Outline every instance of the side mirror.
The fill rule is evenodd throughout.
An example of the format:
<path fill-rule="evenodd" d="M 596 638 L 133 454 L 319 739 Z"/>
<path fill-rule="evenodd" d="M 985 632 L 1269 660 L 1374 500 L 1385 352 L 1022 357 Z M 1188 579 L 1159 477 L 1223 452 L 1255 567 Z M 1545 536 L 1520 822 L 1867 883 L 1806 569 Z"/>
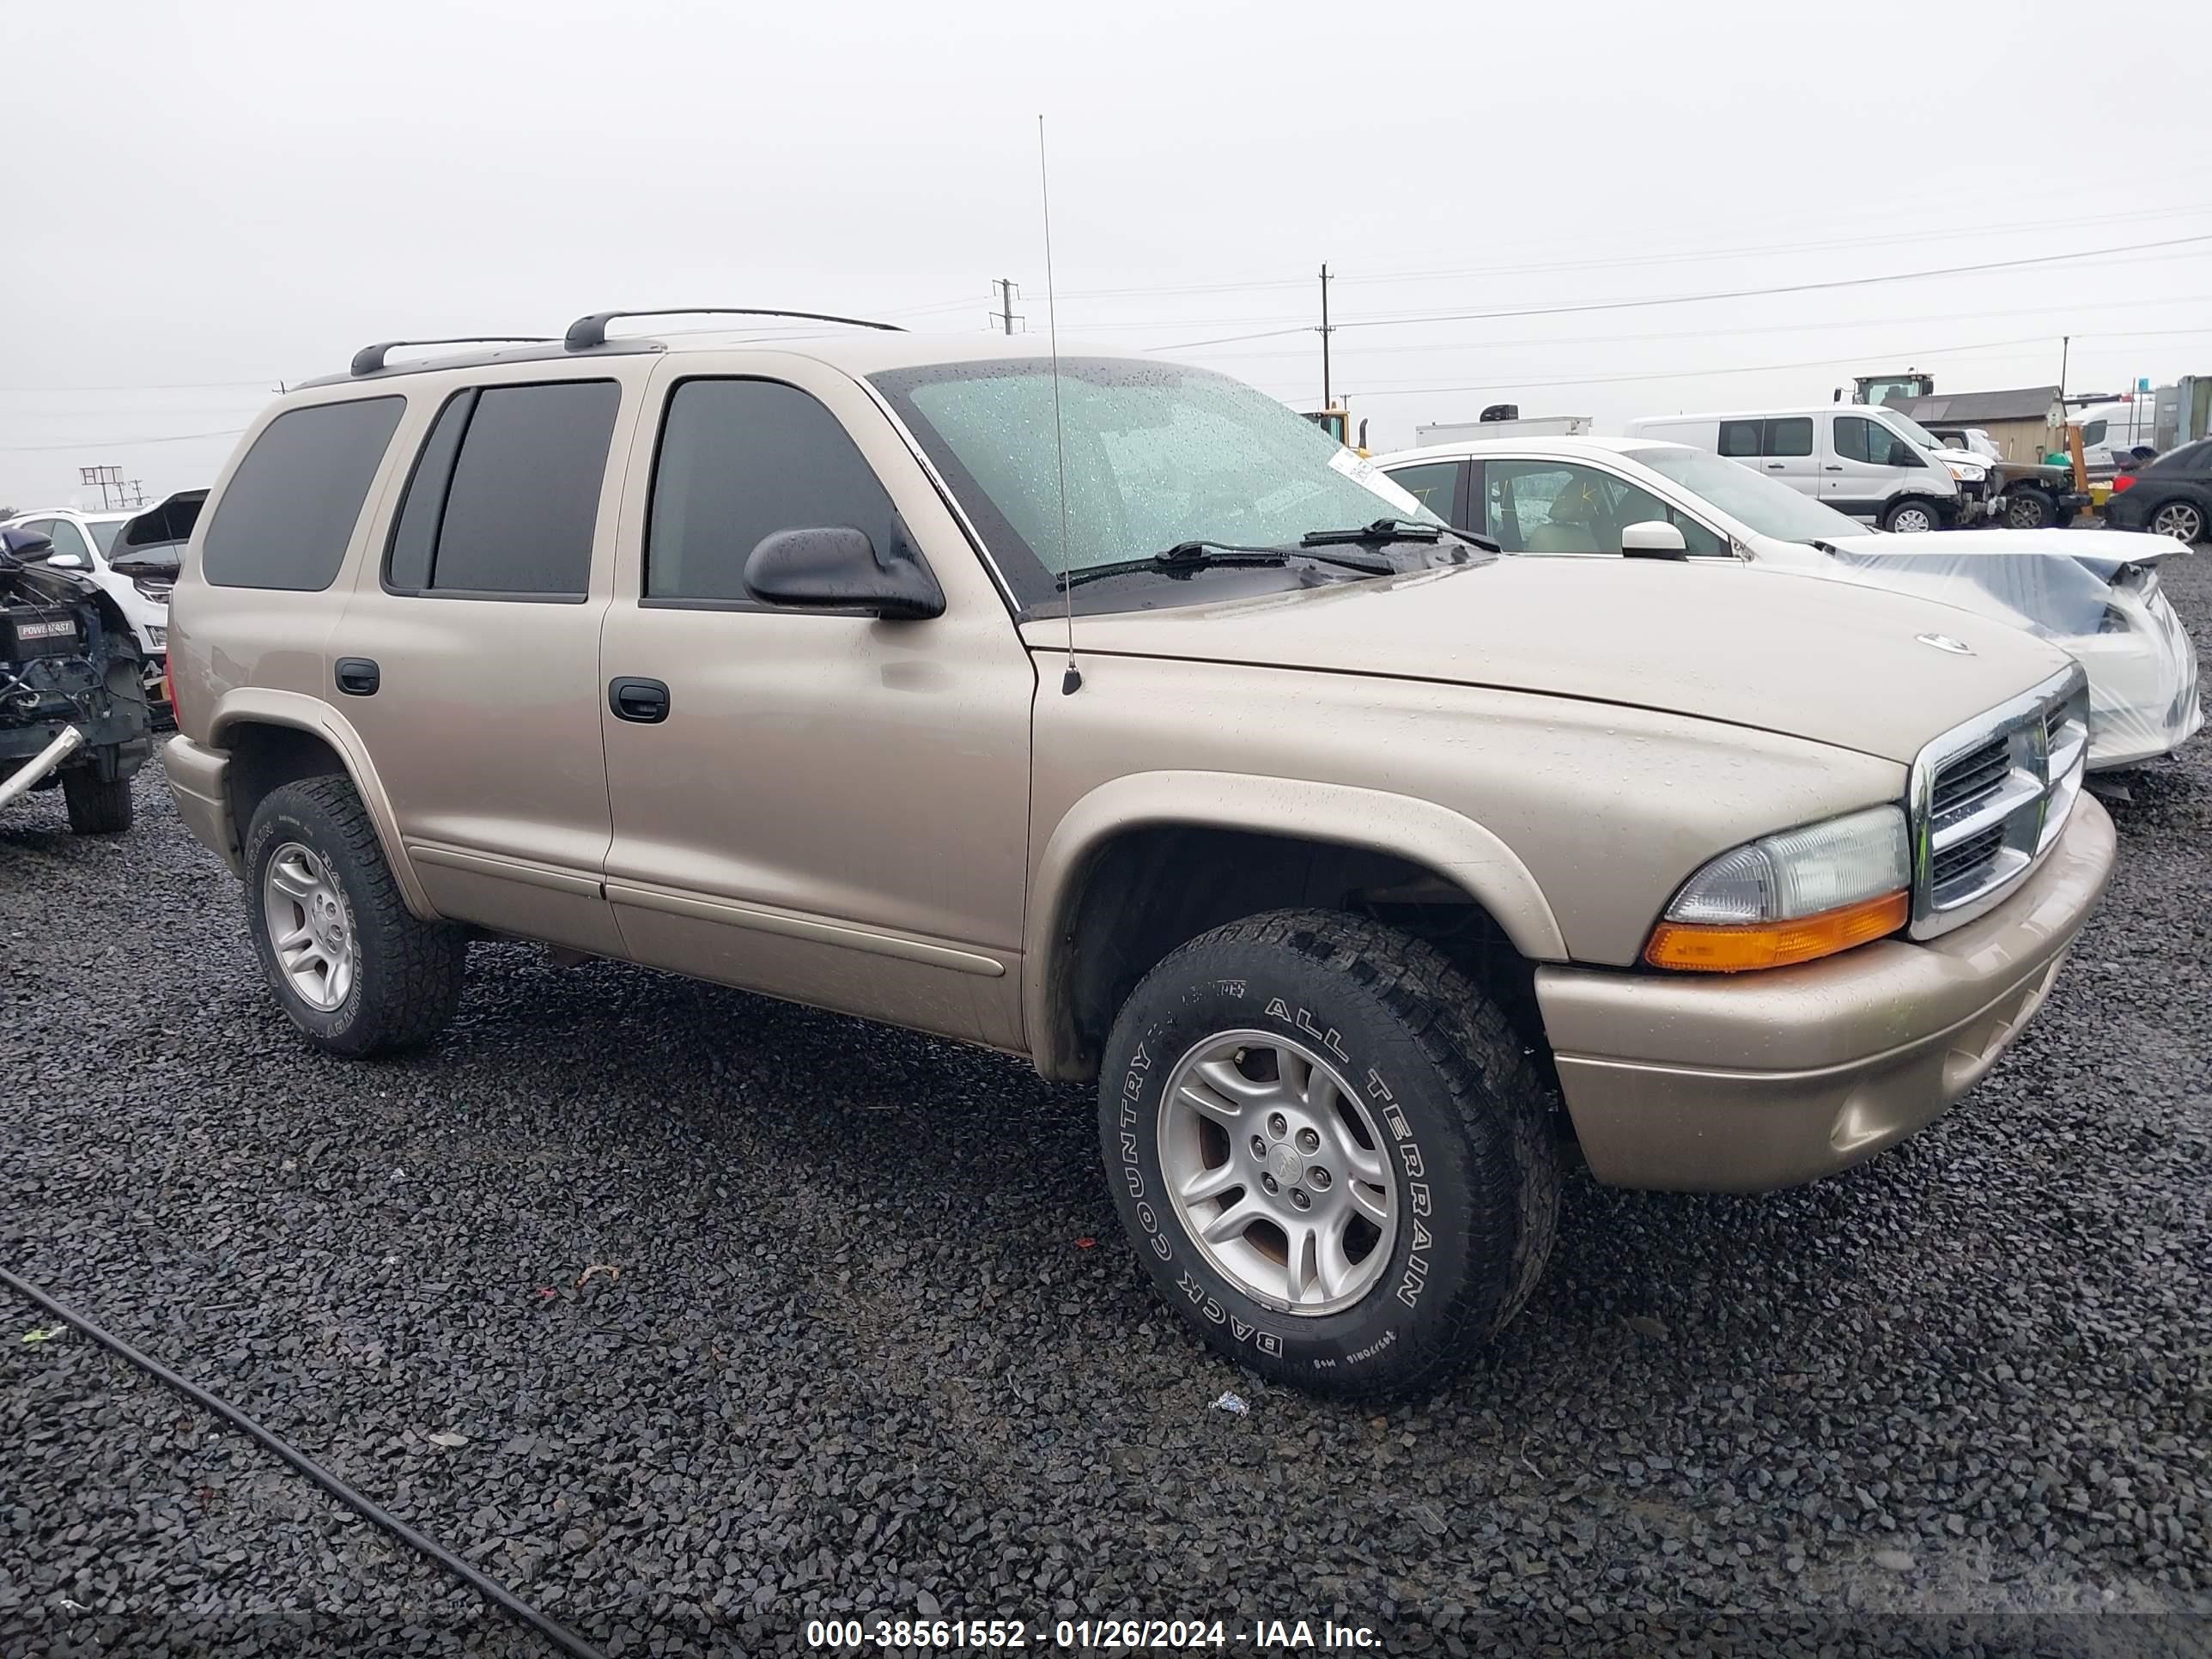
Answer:
<path fill-rule="evenodd" d="M 69 570 L 86 570 L 89 568 L 89 562 L 82 554 L 74 551 L 48 553 L 45 561 L 49 568 Z"/>
<path fill-rule="evenodd" d="M 1662 520 L 1648 520 L 1628 525 L 1622 532 L 1623 556 L 1636 558 L 1686 559 L 1686 544 L 1680 529 L 1673 523 Z"/>
<path fill-rule="evenodd" d="M 53 544 L 50 537 L 43 532 L 10 527 L 0 529 L 0 550 L 23 562 L 30 562 L 46 559 L 52 553 Z"/>
<path fill-rule="evenodd" d="M 888 559 L 879 556 L 866 533 L 848 526 L 784 530 L 764 538 L 748 556 L 744 574 L 747 592 L 763 604 L 781 607 L 858 611 L 890 620 L 918 620 L 939 617 L 945 609 L 944 595 L 935 578 L 918 559 L 901 547 Z"/>

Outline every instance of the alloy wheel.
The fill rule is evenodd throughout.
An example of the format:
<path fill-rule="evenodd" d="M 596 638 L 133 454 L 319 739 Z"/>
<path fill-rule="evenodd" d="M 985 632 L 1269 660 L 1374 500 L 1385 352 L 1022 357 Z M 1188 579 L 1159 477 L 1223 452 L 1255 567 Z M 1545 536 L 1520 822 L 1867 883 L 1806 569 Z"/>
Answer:
<path fill-rule="evenodd" d="M 2203 535 L 2203 518 L 2198 509 L 2187 502 L 2173 501 L 2162 506 L 2154 516 L 2150 527 L 2155 532 L 2172 536 L 2188 544 L 2193 544 Z"/>
<path fill-rule="evenodd" d="M 278 847 L 264 868 L 262 893 L 264 926 L 280 969 L 295 994 L 317 1011 L 329 1013 L 343 1004 L 353 986 L 358 959 L 358 947 L 349 905 L 325 860 L 301 842 L 287 842 Z"/>
<path fill-rule="evenodd" d="M 1386 1271 L 1400 1224 L 1400 1205 L 1384 1141 L 1365 1103 L 1334 1066 L 1306 1047 L 1274 1033 L 1237 1030 L 1208 1036 L 1180 1060 L 1165 1089 L 1158 1125 L 1159 1162 L 1177 1217 L 1212 1267 L 1252 1299 L 1293 1314 L 1315 1316 L 1341 1311 L 1369 1293 Z"/>

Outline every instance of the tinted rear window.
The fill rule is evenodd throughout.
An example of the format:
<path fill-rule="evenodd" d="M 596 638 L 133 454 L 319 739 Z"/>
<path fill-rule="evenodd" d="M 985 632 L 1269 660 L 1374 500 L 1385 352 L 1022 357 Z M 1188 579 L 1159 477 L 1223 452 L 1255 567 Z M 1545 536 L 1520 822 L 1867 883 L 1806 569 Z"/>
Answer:
<path fill-rule="evenodd" d="M 452 475 L 429 576 L 432 590 L 580 598 L 586 590 L 599 504 L 621 392 L 612 380 L 487 387 L 477 398 Z"/>
<path fill-rule="evenodd" d="M 307 591 L 325 589 L 334 580 L 379 465 L 405 406 L 402 397 L 383 397 L 291 410 L 277 416 L 261 434 L 232 477 L 204 539 L 203 576 L 212 585 Z"/>

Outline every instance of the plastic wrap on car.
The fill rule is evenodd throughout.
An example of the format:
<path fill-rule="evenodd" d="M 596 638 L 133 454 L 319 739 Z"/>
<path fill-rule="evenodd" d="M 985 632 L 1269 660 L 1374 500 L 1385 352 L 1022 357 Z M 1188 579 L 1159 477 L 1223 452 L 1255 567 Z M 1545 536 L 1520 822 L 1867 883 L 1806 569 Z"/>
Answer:
<path fill-rule="evenodd" d="M 2187 739 L 2202 723 L 2195 651 L 2188 633 L 2160 588 L 2154 567 L 2077 558 L 2057 552 L 1947 548 L 1942 537 L 1881 538 L 1910 544 L 1896 550 L 1836 548 L 1821 568 L 1827 576 L 1912 594 L 2027 629 L 2070 652 L 2087 670 L 2090 692 L 2090 766 L 2136 763 L 2171 750 Z"/>

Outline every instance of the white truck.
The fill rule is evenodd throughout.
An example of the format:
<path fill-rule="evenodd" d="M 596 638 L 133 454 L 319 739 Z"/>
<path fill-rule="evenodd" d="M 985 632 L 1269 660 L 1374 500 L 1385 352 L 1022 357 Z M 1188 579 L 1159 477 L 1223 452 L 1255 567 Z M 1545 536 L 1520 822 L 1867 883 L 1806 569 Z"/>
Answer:
<path fill-rule="evenodd" d="M 1420 425 L 1415 428 L 1416 447 L 1510 436 L 1589 436 L 1593 421 L 1589 416 L 1566 416 L 1521 417 L 1517 415 L 1492 419 L 1486 412 L 1484 418 L 1475 422 L 1447 422 Z"/>

